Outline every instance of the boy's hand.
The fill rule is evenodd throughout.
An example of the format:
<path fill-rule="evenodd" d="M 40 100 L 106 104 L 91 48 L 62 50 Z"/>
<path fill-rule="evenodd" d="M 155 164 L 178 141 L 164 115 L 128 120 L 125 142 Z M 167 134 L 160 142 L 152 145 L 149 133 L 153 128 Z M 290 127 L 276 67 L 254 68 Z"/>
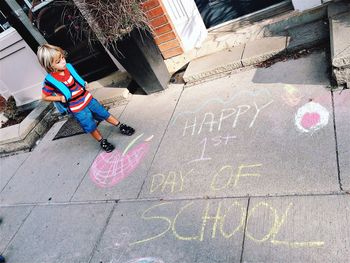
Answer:
<path fill-rule="evenodd" d="M 66 100 L 64 96 L 61 96 L 60 100 L 61 99 L 60 101 L 63 103 L 66 103 Z"/>

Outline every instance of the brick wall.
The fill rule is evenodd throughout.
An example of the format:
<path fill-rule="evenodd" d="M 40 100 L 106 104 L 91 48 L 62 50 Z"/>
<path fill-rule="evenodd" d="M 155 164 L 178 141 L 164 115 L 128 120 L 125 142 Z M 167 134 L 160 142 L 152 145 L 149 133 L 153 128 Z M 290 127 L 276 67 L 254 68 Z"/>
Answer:
<path fill-rule="evenodd" d="M 162 3 L 162 0 L 145 0 L 141 5 L 146 15 L 150 22 L 151 27 L 153 32 L 154 39 L 160 50 L 165 60 L 166 59 L 182 54 L 183 50 L 181 46 L 181 42 L 178 36 L 175 31 L 172 23 L 166 12 L 166 10 Z"/>

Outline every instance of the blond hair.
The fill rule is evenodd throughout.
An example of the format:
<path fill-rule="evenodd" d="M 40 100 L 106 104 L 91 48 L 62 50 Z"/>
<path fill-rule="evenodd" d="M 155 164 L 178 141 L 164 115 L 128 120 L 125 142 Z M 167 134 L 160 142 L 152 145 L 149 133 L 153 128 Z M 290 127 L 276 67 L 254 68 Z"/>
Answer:
<path fill-rule="evenodd" d="M 60 47 L 48 44 L 43 44 L 42 46 L 38 47 L 37 53 L 37 57 L 41 65 L 48 73 L 53 72 L 56 70 L 52 66 L 54 59 L 56 59 L 58 55 L 62 55 L 62 56 L 66 57 L 66 52 L 61 48 Z"/>

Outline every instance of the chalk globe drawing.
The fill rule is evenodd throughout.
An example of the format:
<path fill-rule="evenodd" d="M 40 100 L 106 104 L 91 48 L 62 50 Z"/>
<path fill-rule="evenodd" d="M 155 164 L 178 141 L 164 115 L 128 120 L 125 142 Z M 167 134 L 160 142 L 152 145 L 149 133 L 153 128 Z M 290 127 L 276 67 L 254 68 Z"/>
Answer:
<path fill-rule="evenodd" d="M 122 153 L 116 149 L 110 153 L 103 152 L 98 155 L 94 161 L 89 171 L 89 175 L 91 179 L 94 183 L 100 187 L 105 188 L 111 187 L 115 185 L 130 175 L 137 167 L 145 156 L 149 149 L 149 141 L 154 137 L 152 136 L 141 143 L 130 149 L 132 146 L 143 134 L 141 134 L 130 143 Z"/>
<path fill-rule="evenodd" d="M 310 132 L 314 132 L 327 125 L 329 120 L 329 112 L 324 107 L 317 103 L 313 102 L 310 102 L 299 108 L 295 116 L 295 123 L 299 130 L 306 133 Z"/>
<path fill-rule="evenodd" d="M 151 257 L 144 257 L 146 258 L 141 258 L 132 260 L 127 262 L 128 263 L 164 263 L 164 261 L 163 260 Z"/>

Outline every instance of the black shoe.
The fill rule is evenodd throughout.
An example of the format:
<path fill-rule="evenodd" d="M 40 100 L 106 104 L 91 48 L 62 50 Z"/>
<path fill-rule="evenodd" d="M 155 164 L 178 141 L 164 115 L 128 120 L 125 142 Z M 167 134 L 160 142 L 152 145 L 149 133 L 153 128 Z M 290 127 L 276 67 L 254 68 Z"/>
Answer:
<path fill-rule="evenodd" d="M 4 257 L 1 255 L 0 256 L 0 263 L 5 263 L 6 262 Z"/>
<path fill-rule="evenodd" d="M 120 132 L 124 135 L 130 136 L 134 134 L 135 130 L 135 129 L 125 124 L 120 123 L 122 124 L 119 125 L 119 128 Z"/>
<path fill-rule="evenodd" d="M 107 139 L 102 139 L 100 142 L 101 148 L 108 153 L 113 151 L 115 148 L 112 144 L 107 141 Z"/>

